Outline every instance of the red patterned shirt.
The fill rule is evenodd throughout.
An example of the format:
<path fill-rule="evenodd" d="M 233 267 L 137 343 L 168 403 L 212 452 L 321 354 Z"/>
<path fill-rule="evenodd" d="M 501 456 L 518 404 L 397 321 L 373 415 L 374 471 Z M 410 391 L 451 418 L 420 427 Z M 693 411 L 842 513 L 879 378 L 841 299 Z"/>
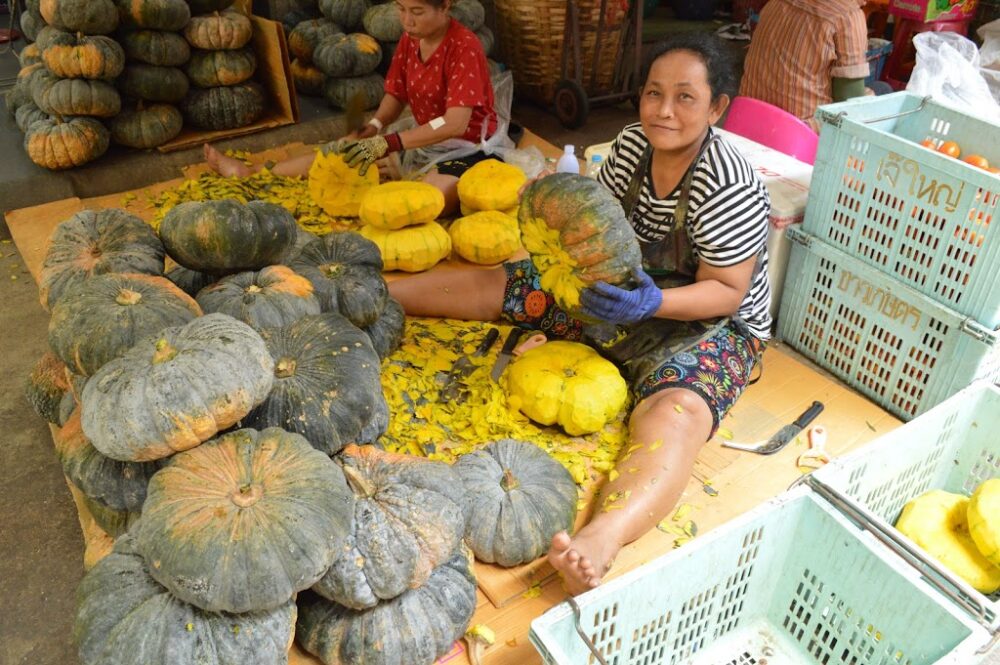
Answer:
<path fill-rule="evenodd" d="M 386 76 L 385 91 L 404 104 L 409 104 L 416 121 L 422 125 L 441 116 L 451 107 L 469 107 L 473 109 L 469 124 L 462 138 L 478 143 L 485 125 L 487 138 L 496 130 L 497 119 L 494 107 L 494 96 L 485 54 L 477 36 L 453 18 L 443 41 L 424 63 L 420 58 L 419 41 L 404 33 L 399 42 Z"/>

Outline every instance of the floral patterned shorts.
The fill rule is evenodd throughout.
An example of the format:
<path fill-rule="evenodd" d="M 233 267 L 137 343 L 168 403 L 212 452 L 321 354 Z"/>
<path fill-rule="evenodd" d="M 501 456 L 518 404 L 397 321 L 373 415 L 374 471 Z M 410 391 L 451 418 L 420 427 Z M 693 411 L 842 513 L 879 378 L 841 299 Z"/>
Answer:
<path fill-rule="evenodd" d="M 669 388 L 685 388 L 698 394 L 708 405 L 713 417 L 712 437 L 725 416 L 750 382 L 765 344 L 751 334 L 742 331 L 731 321 L 712 336 L 669 358 L 644 377 L 629 377 L 637 402 L 661 390 Z M 504 264 L 507 276 L 502 313 L 503 318 L 520 327 L 543 331 L 547 336 L 576 341 L 581 340 L 584 323 L 566 313 L 556 304 L 552 295 L 541 290 L 539 274 L 529 259 Z"/>

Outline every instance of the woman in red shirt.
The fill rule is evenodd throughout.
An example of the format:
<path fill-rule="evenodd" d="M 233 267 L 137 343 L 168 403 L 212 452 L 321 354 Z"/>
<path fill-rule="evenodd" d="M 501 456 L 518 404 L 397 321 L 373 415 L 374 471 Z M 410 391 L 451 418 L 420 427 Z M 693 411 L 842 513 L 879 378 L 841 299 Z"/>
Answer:
<path fill-rule="evenodd" d="M 372 164 L 395 152 L 420 148 L 457 138 L 478 144 L 496 131 L 497 117 L 494 107 L 494 95 L 484 51 L 476 35 L 449 15 L 451 0 L 395 0 L 404 30 L 386 76 L 385 94 L 376 112 L 363 129 L 326 145 L 322 149 L 340 152 L 349 163 L 364 172 Z M 487 157 L 482 151 L 442 163 L 424 177 L 424 181 L 437 187 L 445 194 L 447 212 L 458 208 L 457 179 L 464 171 Z M 247 176 L 258 170 L 205 145 L 205 157 L 214 170 L 226 176 Z M 271 170 L 277 175 L 306 175 L 315 157 L 310 154 L 277 163 Z M 410 105 L 417 127 L 380 136 L 380 130 L 397 119 L 406 105 Z"/>

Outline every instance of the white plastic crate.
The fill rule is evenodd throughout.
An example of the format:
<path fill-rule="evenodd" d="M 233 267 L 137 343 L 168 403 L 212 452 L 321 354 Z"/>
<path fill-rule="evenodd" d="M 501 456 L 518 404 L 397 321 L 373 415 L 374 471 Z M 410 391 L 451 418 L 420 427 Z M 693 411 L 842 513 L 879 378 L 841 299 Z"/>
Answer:
<path fill-rule="evenodd" d="M 886 434 L 848 456 L 840 458 L 811 474 L 808 483 L 821 493 L 845 501 L 865 521 L 869 521 L 894 542 L 920 554 L 924 552 L 892 527 L 906 502 L 933 488 L 969 496 L 984 480 L 1000 477 L 1000 389 L 987 382 L 969 387 L 909 423 Z M 958 596 L 956 601 L 985 624 L 1000 630 L 1000 592 L 988 598 L 964 585 L 955 585 L 935 560 L 923 554 L 921 562 L 940 574 L 934 578 L 943 582 Z"/>
<path fill-rule="evenodd" d="M 1000 126 L 904 91 L 883 96 L 862 98 L 824 106 L 817 111 L 821 133 L 803 228 L 824 241 L 885 272 L 922 293 L 995 330 L 1000 324 L 1000 210 L 1000 177 L 920 145 L 922 140 L 956 141 L 964 151 L 986 157 L 991 164 L 1000 165 Z"/>
<path fill-rule="evenodd" d="M 786 285 L 778 321 L 779 337 L 845 382 L 906 421 L 927 410 L 978 379 L 997 379 L 1000 375 L 1000 334 L 983 326 L 907 286 L 880 271 L 794 227 L 788 227 L 785 235 L 793 242 L 787 275 L 795 275 Z"/>
<path fill-rule="evenodd" d="M 977 661 L 976 651 L 988 642 L 987 632 L 933 590 L 908 566 L 805 488 L 798 488 L 578 598 L 581 629 L 609 665 L 770 665 L 846 663 L 857 665 L 893 665 L 969 664 Z M 578 634 L 573 608 L 564 602 L 531 622 L 530 639 L 547 665 L 592 665 L 599 662 Z"/>

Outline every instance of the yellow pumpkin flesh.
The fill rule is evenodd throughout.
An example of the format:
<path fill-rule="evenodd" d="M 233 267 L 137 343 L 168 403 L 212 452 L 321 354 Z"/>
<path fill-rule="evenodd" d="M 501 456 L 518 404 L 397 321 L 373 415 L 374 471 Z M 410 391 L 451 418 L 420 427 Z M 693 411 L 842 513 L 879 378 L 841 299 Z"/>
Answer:
<path fill-rule="evenodd" d="M 357 170 L 349 167 L 340 154 L 330 152 L 327 156 L 318 151 L 309 172 L 309 192 L 314 202 L 328 215 L 340 217 L 358 217 L 361 201 L 368 190 L 378 185 L 379 179 L 378 169 L 370 168 L 364 176 L 360 175 Z"/>
<path fill-rule="evenodd" d="M 435 220 L 443 211 L 445 203 L 443 193 L 437 188 L 424 182 L 400 181 L 381 184 L 368 190 L 361 201 L 359 216 L 364 224 L 379 228 L 394 230 Z"/>
<path fill-rule="evenodd" d="M 520 233 L 517 220 L 499 211 L 481 211 L 455 220 L 449 228 L 453 246 L 456 253 L 465 260 L 482 265 L 493 265 L 504 261 L 512 256 L 520 247 Z"/>
<path fill-rule="evenodd" d="M 468 210 L 505 210 L 517 206 L 520 189 L 526 181 L 526 176 L 521 169 L 494 159 L 488 159 L 475 164 L 460 177 L 458 184 L 458 192 L 461 204 Z"/>
<path fill-rule="evenodd" d="M 985 481 L 979 485 L 973 494 L 968 505 L 967 514 L 970 534 L 978 549 L 983 556 L 995 566 L 1000 567 L 1000 478 L 994 478 Z"/>
<path fill-rule="evenodd" d="M 429 269 L 448 256 L 451 251 L 451 237 L 438 222 L 431 221 L 426 223 L 397 230 L 382 229 L 364 224 L 357 232 L 374 243 L 379 247 L 382 255 L 384 270 L 388 271 L 399 270 L 410 272 L 419 272 Z"/>

